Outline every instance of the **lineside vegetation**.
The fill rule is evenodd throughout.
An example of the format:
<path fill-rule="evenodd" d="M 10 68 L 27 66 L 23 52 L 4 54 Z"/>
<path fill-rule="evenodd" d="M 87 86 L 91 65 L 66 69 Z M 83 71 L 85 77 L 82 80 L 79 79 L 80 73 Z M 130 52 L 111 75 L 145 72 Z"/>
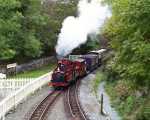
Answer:
<path fill-rule="evenodd" d="M 150 39 L 149 35 L 150 31 L 150 0 L 103 0 L 108 4 L 109 4 L 112 11 L 112 16 L 105 26 L 103 30 L 103 34 L 109 39 L 110 46 L 115 51 L 115 55 L 107 64 L 106 70 L 108 74 L 108 83 L 106 87 L 108 92 L 113 100 L 113 104 L 118 110 L 123 117 L 123 120 L 148 120 L 150 117 L 150 73 Z"/>

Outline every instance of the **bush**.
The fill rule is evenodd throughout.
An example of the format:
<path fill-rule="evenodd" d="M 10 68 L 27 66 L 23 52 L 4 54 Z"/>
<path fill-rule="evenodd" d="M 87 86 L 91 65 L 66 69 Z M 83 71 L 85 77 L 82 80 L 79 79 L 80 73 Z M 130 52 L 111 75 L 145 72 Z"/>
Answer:
<path fill-rule="evenodd" d="M 137 91 L 139 91 L 139 89 L 133 89 L 134 84 L 132 82 L 128 81 L 124 82 L 126 81 L 119 80 L 121 81 L 115 81 L 113 82 L 107 81 L 106 87 L 105 85 L 106 90 L 110 96 L 111 98 L 113 108 L 114 107 L 118 110 L 121 115 L 123 119 L 124 120 L 149 120 L 150 116 L 150 102 L 149 100 L 150 96 L 143 96 L 142 94 L 138 95 L 137 96 Z M 141 90 L 140 92 L 142 92 Z"/>
<path fill-rule="evenodd" d="M 140 120 L 149 120 L 150 116 L 150 101 L 148 100 L 149 101 L 144 104 L 146 105 L 143 105 L 139 112 L 139 114 L 137 114 L 137 118 L 135 119 Z"/>
<path fill-rule="evenodd" d="M 121 100 L 123 100 L 127 98 L 131 93 L 132 91 L 131 92 L 131 87 L 129 83 L 130 82 L 124 81 L 120 80 L 122 81 L 118 81 L 115 87 L 115 89 L 117 96 L 119 96 Z"/>

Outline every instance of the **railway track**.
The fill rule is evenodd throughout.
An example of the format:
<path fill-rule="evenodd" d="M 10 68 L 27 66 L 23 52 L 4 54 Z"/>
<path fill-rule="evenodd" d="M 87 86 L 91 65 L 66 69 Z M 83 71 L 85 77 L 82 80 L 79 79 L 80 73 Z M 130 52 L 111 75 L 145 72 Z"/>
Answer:
<path fill-rule="evenodd" d="M 65 103 L 68 114 L 69 113 L 68 117 L 69 115 L 70 120 L 89 120 L 85 114 L 80 104 L 78 97 L 78 90 L 80 82 L 80 80 L 78 80 L 76 84 L 68 88 L 68 89 L 65 94 Z"/>
<path fill-rule="evenodd" d="M 61 91 L 54 91 L 52 92 L 38 105 L 33 111 L 28 120 L 44 120 L 45 116 L 48 111 L 50 107 L 58 97 L 59 95 L 60 97 Z"/>

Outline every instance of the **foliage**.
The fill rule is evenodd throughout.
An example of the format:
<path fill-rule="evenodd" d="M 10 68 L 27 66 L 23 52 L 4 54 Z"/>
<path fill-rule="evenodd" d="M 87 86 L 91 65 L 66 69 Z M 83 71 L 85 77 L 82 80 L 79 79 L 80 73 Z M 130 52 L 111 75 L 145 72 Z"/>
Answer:
<path fill-rule="evenodd" d="M 14 1 L 8 0 L 0 0 L 0 29 L 0 58 L 6 59 L 8 58 L 12 58 L 16 53 L 16 51 L 15 50 L 11 48 L 11 43 L 14 39 L 15 35 L 16 34 L 19 29 L 20 31 L 20 21 L 22 16 L 23 15 L 18 12 L 17 13 L 17 9 L 21 6 L 19 1 L 17 0 L 12 0 Z"/>
<path fill-rule="evenodd" d="M 20 56 L 35 57 L 40 55 L 41 51 L 40 52 L 41 46 L 41 44 L 39 40 L 36 35 L 36 30 L 38 25 L 39 26 L 45 24 L 44 19 L 45 21 L 45 17 L 43 13 L 42 15 L 40 12 L 40 1 L 38 0 L 0 0 L 0 14 L 1 12 L 0 19 L 0 44 L 0 49 L 1 53 L 0 54 L 0 59 L 8 59 L 13 58 L 16 56 Z"/>
<path fill-rule="evenodd" d="M 89 36 L 87 41 L 85 41 L 87 42 L 83 44 L 77 48 L 73 50 L 73 53 L 76 54 L 85 54 L 89 52 L 90 51 L 95 50 L 100 48 L 100 43 L 98 39 L 98 36 Z"/>
<path fill-rule="evenodd" d="M 101 69 L 98 69 L 98 71 L 96 71 L 96 74 L 94 80 L 92 81 L 92 85 L 93 91 L 99 103 L 101 103 L 101 101 L 98 95 L 99 93 L 98 92 L 99 86 L 101 82 L 107 79 L 105 74 L 104 73 Z"/>
<path fill-rule="evenodd" d="M 125 113 L 127 114 L 128 112 L 128 115 L 131 111 L 132 113 L 132 111 L 135 106 L 134 107 L 135 103 L 134 105 L 135 99 L 135 97 L 133 96 L 129 96 L 122 102 L 121 102 L 119 106 L 118 107 L 118 108 L 122 115 Z"/>
<path fill-rule="evenodd" d="M 55 51 L 55 46 L 57 42 L 57 38 L 59 33 L 60 33 L 60 28 L 61 30 L 63 20 L 68 16 L 74 16 L 76 14 L 77 8 L 77 2 L 78 4 L 77 0 L 71 0 L 70 2 L 66 2 L 68 3 L 61 1 L 63 2 L 57 1 L 59 2 L 53 2 L 49 1 L 45 2 L 43 6 L 44 8 L 44 12 L 48 14 L 49 18 L 48 23 L 39 31 L 43 33 L 44 34 L 39 34 L 39 36 L 41 40 L 43 48 L 43 50 L 45 54 L 46 55 L 50 53 L 54 53 Z"/>
<path fill-rule="evenodd" d="M 106 77 L 104 73 L 100 70 L 97 71 L 94 81 L 93 82 L 94 93 L 95 92 L 96 94 L 100 83 L 101 82 L 107 79 L 106 78 Z"/>
<path fill-rule="evenodd" d="M 122 100 L 126 99 L 129 95 L 131 91 L 130 90 L 130 85 L 125 81 L 118 81 L 115 87 L 116 94 L 118 95 L 121 100 Z"/>
<path fill-rule="evenodd" d="M 150 107 L 148 103 L 149 99 L 149 95 L 148 92 L 150 88 L 150 64 L 149 66 L 150 60 L 150 38 L 149 34 L 150 30 L 150 15 L 149 17 L 150 11 L 150 0 L 103 0 L 109 4 L 112 11 L 112 16 L 107 22 L 103 30 L 103 34 L 105 34 L 110 41 L 111 46 L 115 52 L 115 57 L 111 61 L 107 67 L 108 77 L 109 79 L 107 87 L 106 87 L 113 99 L 112 100 L 115 106 L 119 111 L 122 115 L 124 120 L 148 120 L 150 112 L 146 112 L 145 106 Z M 136 95 L 137 91 L 139 91 L 140 95 Z M 143 94 L 145 90 L 146 89 L 147 93 Z M 116 92 L 110 92 L 114 90 Z"/>
<path fill-rule="evenodd" d="M 141 108 L 139 114 L 137 114 L 136 119 L 139 120 L 149 120 L 150 116 L 150 101 L 146 101 L 145 103 Z"/>
<path fill-rule="evenodd" d="M 0 52 L 0 60 L 4 60 L 3 61 L 12 59 L 21 61 L 25 59 L 40 57 L 42 55 L 50 55 L 50 53 L 54 53 L 54 47 L 56 43 L 57 37 L 59 33 L 63 19 L 69 15 L 75 15 L 77 1 L 75 0 L 71 0 L 73 1 L 67 3 L 57 2 L 49 2 L 52 4 L 41 5 L 41 0 L 0 0 Z"/>
<path fill-rule="evenodd" d="M 112 16 L 106 25 L 103 32 L 110 40 L 111 45 L 114 50 L 115 50 L 116 54 L 114 64 L 111 66 L 114 73 L 118 73 L 115 75 L 120 76 L 117 78 L 125 80 L 129 80 L 136 84 L 140 86 L 145 86 L 150 87 L 150 64 L 149 66 L 150 60 L 150 39 L 149 35 L 150 29 L 150 15 L 149 17 L 150 11 L 150 0 L 105 0 L 105 2 L 108 2 L 112 10 Z"/>
<path fill-rule="evenodd" d="M 128 84 L 122 81 L 123 82 L 112 81 L 114 82 L 107 81 L 107 83 L 105 87 L 108 94 L 110 95 L 112 106 L 116 108 L 119 112 L 122 117 L 123 120 L 149 120 L 150 114 L 150 105 L 149 96 L 139 96 L 134 93 L 137 93 L 130 90 L 127 93 L 126 98 L 125 96 L 123 100 L 121 96 L 123 96 L 119 94 L 118 95 L 118 90 L 116 89 L 116 85 L 122 84 L 121 85 L 121 86 L 125 86 Z M 131 83 L 130 85 L 129 83 L 127 88 L 130 88 L 131 87 Z M 126 94 L 122 94 L 124 95 Z"/>

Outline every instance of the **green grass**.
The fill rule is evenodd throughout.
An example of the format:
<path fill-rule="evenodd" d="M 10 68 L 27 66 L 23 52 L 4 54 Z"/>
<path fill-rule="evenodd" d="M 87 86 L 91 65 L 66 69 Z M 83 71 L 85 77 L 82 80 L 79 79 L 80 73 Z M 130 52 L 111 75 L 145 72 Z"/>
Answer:
<path fill-rule="evenodd" d="M 53 64 L 49 64 L 38 69 L 24 72 L 25 73 L 20 73 L 15 76 L 8 77 L 11 78 L 36 78 L 51 71 L 52 70 L 53 70 L 56 65 L 54 62 Z"/>
<path fill-rule="evenodd" d="M 99 70 L 96 74 L 95 78 L 93 82 L 94 82 L 93 85 L 94 91 L 96 92 L 101 81 L 102 81 L 103 75 Z"/>
<path fill-rule="evenodd" d="M 105 86 L 106 91 L 109 95 L 111 99 L 111 103 L 114 108 L 116 108 L 116 109 L 119 113 L 123 120 L 149 120 L 150 116 L 150 102 L 149 100 L 150 96 L 147 96 L 149 95 L 139 97 L 134 93 L 128 92 L 130 93 L 126 98 L 122 99 L 120 99 L 121 96 L 117 93 L 116 88 L 117 82 L 108 82 L 107 80 L 107 84 Z"/>
<path fill-rule="evenodd" d="M 96 72 L 96 74 L 95 78 L 93 82 L 93 89 L 96 96 L 97 96 L 97 91 L 100 84 L 100 83 L 106 79 L 106 75 L 104 74 L 105 73 L 100 70 Z"/>
<path fill-rule="evenodd" d="M 106 86 L 105 84 L 105 89 L 106 91 L 109 95 L 112 101 L 115 101 L 117 97 L 117 96 L 116 92 L 114 88 L 115 88 L 116 83 L 114 82 L 111 83 L 107 81 Z"/>

